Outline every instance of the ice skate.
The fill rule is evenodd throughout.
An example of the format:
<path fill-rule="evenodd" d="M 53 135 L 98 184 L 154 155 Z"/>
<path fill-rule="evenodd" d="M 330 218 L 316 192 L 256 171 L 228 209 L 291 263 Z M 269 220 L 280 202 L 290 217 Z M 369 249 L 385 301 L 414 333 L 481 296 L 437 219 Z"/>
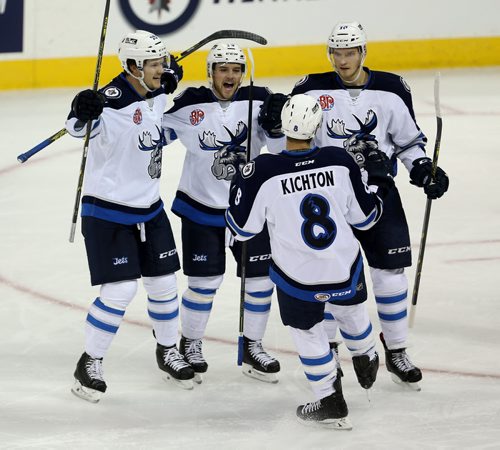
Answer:
<path fill-rule="evenodd" d="M 344 376 L 340 363 L 338 347 L 341 344 L 338 342 L 329 342 L 330 349 L 335 353 L 335 357 L 337 366 L 337 375 L 338 377 L 342 377 Z"/>
<path fill-rule="evenodd" d="M 70 391 L 79 397 L 92 403 L 98 403 L 102 395 L 106 391 L 107 386 L 103 378 L 102 362 L 102 358 L 93 358 L 84 352 L 81 356 L 78 362 L 74 373 L 75 381 L 74 385 Z"/>
<path fill-rule="evenodd" d="M 248 376 L 269 383 L 277 383 L 278 379 L 276 374 L 280 371 L 280 362 L 268 354 L 263 348 L 261 340 L 251 340 L 244 336 L 243 369 L 243 373 Z"/>
<path fill-rule="evenodd" d="M 318 401 L 305 404 L 298 407 L 296 412 L 299 422 L 308 425 L 318 425 L 325 427 L 341 430 L 352 430 L 352 425 L 348 417 L 348 409 L 342 393 L 340 390 Z"/>
<path fill-rule="evenodd" d="M 421 370 L 418 367 L 414 366 L 406 352 L 406 348 L 402 348 L 390 350 L 387 347 L 382 333 L 380 333 L 380 338 L 384 346 L 385 352 L 385 362 L 387 370 L 391 373 L 391 377 L 394 382 L 419 392 L 421 389 L 418 383 L 422 378 Z"/>
<path fill-rule="evenodd" d="M 354 356 L 352 359 L 354 368 L 359 384 L 365 389 L 370 389 L 376 380 L 376 378 L 379 366 L 379 358 L 377 353 L 375 353 L 375 359 L 370 360 L 368 355 Z"/>
<path fill-rule="evenodd" d="M 202 351 L 202 339 L 191 339 L 181 336 L 179 347 L 179 353 L 184 356 L 184 358 L 188 364 L 192 367 L 195 373 L 194 378 L 194 382 L 199 384 L 203 382 L 202 374 L 206 372 L 208 368 L 208 364 L 204 358 Z"/>
<path fill-rule="evenodd" d="M 175 345 L 171 347 L 166 347 L 158 343 L 157 345 L 156 354 L 157 362 L 160 369 L 165 372 L 164 377 L 166 380 L 174 382 L 177 386 L 188 390 L 193 389 L 194 370 L 184 359 L 177 349 Z"/>

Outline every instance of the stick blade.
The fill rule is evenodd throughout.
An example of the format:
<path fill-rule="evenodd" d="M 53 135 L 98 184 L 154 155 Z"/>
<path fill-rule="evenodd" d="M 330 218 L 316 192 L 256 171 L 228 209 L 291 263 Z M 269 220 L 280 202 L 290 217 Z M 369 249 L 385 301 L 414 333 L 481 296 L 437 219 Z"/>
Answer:
<path fill-rule="evenodd" d="M 217 39 L 240 39 L 249 40 L 257 43 L 263 45 L 267 45 L 267 40 L 263 37 L 257 34 L 250 32 L 239 30 L 221 30 L 217 33 L 221 33 L 221 37 Z"/>
<path fill-rule="evenodd" d="M 238 338 L 238 345 L 237 364 L 238 366 L 242 366 L 243 360 L 244 346 L 244 342 L 243 335 L 240 335 Z"/>

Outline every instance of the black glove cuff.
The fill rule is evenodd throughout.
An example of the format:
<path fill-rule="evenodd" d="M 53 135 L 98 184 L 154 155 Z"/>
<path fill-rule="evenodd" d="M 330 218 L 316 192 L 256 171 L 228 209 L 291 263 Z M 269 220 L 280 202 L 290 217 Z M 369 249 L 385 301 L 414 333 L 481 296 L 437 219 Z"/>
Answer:
<path fill-rule="evenodd" d="M 413 167 L 410 172 L 410 183 L 415 185 L 419 187 L 423 187 L 428 185 L 431 181 L 432 177 L 432 160 L 427 157 L 419 158 L 413 161 Z"/>

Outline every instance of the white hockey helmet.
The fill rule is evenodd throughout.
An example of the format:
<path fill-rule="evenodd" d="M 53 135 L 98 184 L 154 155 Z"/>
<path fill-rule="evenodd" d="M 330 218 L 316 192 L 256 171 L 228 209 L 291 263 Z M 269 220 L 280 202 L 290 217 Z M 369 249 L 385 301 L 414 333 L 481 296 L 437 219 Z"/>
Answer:
<path fill-rule="evenodd" d="M 218 63 L 228 63 L 241 64 L 242 68 L 242 81 L 245 76 L 247 67 L 245 54 L 237 44 L 231 43 L 219 43 L 212 47 L 207 57 L 207 76 L 210 82 L 212 79 L 214 66 Z"/>
<path fill-rule="evenodd" d="M 144 61 L 149 59 L 166 58 L 167 65 L 170 65 L 170 55 L 163 41 L 156 35 L 143 30 L 139 30 L 129 33 L 123 37 L 119 47 L 118 54 L 123 69 L 130 74 L 130 70 L 127 65 L 127 60 L 134 60 L 139 70 L 142 71 L 144 66 Z"/>
<path fill-rule="evenodd" d="M 351 48 L 361 47 L 362 56 L 366 56 L 366 49 L 367 39 L 366 34 L 362 26 L 359 22 L 341 22 L 336 24 L 331 33 L 328 39 L 328 54 L 334 49 Z"/>
<path fill-rule="evenodd" d="M 316 100 L 311 96 L 304 94 L 298 94 L 288 99 L 283 108 L 281 113 L 282 125 L 282 132 L 288 137 L 301 140 L 309 140 L 314 137 L 322 122 L 322 109 Z"/>

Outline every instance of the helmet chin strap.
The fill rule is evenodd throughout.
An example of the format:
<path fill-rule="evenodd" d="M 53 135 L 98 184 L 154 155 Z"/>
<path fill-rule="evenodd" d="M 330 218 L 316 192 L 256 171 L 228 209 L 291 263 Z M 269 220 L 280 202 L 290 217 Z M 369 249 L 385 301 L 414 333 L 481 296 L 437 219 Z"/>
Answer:
<path fill-rule="evenodd" d="M 141 75 L 142 76 L 138 77 L 134 75 L 129 71 L 127 70 L 128 73 L 134 78 L 139 81 L 140 85 L 148 92 L 152 92 L 155 90 L 150 88 L 149 88 L 144 81 L 144 73 L 141 69 L 140 71 Z"/>

